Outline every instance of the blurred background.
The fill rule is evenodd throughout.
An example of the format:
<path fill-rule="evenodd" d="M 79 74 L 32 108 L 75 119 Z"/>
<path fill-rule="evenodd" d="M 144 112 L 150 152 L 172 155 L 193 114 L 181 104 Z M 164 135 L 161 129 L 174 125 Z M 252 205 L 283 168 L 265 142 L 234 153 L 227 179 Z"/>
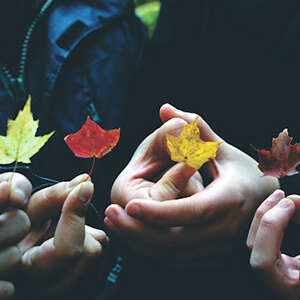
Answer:
<path fill-rule="evenodd" d="M 149 37 L 151 38 L 155 28 L 160 9 L 161 4 L 160 1 L 146 0 L 134 0 L 136 7 L 136 13 L 141 19 L 146 26 L 147 28 Z"/>

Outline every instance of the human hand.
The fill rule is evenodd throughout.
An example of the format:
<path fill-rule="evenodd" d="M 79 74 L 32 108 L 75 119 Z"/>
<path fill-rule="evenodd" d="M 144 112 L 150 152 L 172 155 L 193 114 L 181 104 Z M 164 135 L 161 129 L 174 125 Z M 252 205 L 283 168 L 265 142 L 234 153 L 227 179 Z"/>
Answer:
<path fill-rule="evenodd" d="M 169 169 L 172 165 L 166 147 L 165 132 L 175 135 L 182 129 L 184 124 L 193 122 L 197 115 L 180 111 L 169 105 L 164 105 L 160 112 L 162 121 L 166 123 L 142 142 L 129 163 L 116 180 L 112 190 L 112 205 L 107 208 L 105 224 L 113 233 L 133 250 L 171 266 L 182 268 L 203 268 L 223 265 L 227 260 L 223 257 L 234 256 L 233 251 L 236 245 L 241 245 L 241 236 L 246 235 L 247 229 L 255 210 L 262 200 L 280 185 L 275 178 L 263 177 L 257 166 L 257 162 L 241 151 L 225 142 L 220 145 L 215 159 L 208 162 L 203 168 L 213 180 L 209 185 L 203 187 L 200 175 L 189 167 L 184 167 L 178 164 Z M 198 123 L 201 138 L 205 141 L 222 142 L 221 138 L 217 136 L 203 119 L 199 118 Z M 182 168 L 182 172 L 176 172 L 175 168 Z"/>
<path fill-rule="evenodd" d="M 30 299 L 35 298 L 40 299 L 44 297 L 57 299 L 63 297 L 69 293 L 77 293 L 76 287 L 84 288 L 87 293 L 92 286 L 87 286 L 92 278 L 88 275 L 95 276 L 94 269 L 97 268 L 101 273 L 101 266 L 99 260 L 104 260 L 104 251 L 107 241 L 106 235 L 103 231 L 92 228 L 85 225 L 85 215 L 92 197 L 94 188 L 93 184 L 90 180 L 85 181 L 88 177 L 87 173 L 75 178 L 69 182 L 62 182 L 33 194 L 28 203 L 26 210 L 32 224 L 31 230 L 27 237 L 18 245 L 23 253 L 22 264 L 22 269 L 20 280 L 22 285 L 21 292 L 29 295 Z M 59 216 L 59 220 L 53 223 L 53 217 Z"/>
<path fill-rule="evenodd" d="M 25 205 L 31 193 L 32 188 L 31 183 L 22 175 L 15 172 L 12 178 L 12 173 L 4 173 L 0 175 L 0 299 L 10 299 L 14 296 L 15 292 L 14 278 L 16 269 L 20 265 L 21 261 L 22 255 L 17 245 L 26 235 L 28 233 L 30 226 L 30 222 L 28 216 L 21 210 Z"/>
<path fill-rule="evenodd" d="M 250 264 L 260 277 L 270 291 L 274 294 L 274 298 L 296 300 L 300 300 L 300 255 L 296 257 L 291 257 L 285 254 L 282 254 L 280 250 L 284 231 L 292 217 L 300 224 L 300 196 L 296 195 L 292 195 L 285 198 L 284 191 L 277 190 L 264 201 L 257 210 L 253 219 L 247 241 L 247 245 L 251 252 Z"/>

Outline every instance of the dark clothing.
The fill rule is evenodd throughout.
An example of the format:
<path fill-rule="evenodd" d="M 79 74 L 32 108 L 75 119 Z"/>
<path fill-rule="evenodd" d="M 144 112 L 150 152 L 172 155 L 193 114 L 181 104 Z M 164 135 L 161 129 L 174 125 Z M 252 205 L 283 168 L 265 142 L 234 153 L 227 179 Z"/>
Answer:
<path fill-rule="evenodd" d="M 93 160 L 76 158 L 62 139 L 68 134 L 77 132 L 85 121 L 88 115 L 105 129 L 122 128 L 124 124 L 123 112 L 126 105 L 128 90 L 134 73 L 137 68 L 145 39 L 145 33 L 143 25 L 135 15 L 133 3 L 126 0 L 98 1 L 47 1 L 27 1 L 25 16 L 30 16 L 23 20 L 17 13 L 15 20 L 15 26 L 11 30 L 12 35 L 22 25 L 27 24 L 26 30 L 22 30 L 23 36 L 16 36 L 14 45 L 10 45 L 11 38 L 4 26 L 0 28 L 3 42 L 0 52 L 1 61 L 13 76 L 22 78 L 27 93 L 31 93 L 34 118 L 39 120 L 38 136 L 55 130 L 55 133 L 44 147 L 32 158 L 31 169 L 40 175 L 58 180 L 68 180 L 79 174 L 90 171 Z M 97 162 L 92 177 L 97 186 L 93 203 L 102 211 L 109 202 L 110 189 L 114 178 L 124 166 L 129 156 L 117 154 L 119 145 L 116 149 Z M 15 118 L 17 111 L 25 105 L 26 97 L 17 104 L 0 81 L 0 134 L 6 135 L 7 118 Z M 23 47 L 27 46 L 25 62 L 20 59 L 20 53 L 24 53 L 22 42 L 26 36 Z M 25 65 L 25 74 L 22 74 L 22 65 Z M 5 8 L 0 12 L 5 16 Z M 15 48 L 15 44 L 21 47 Z"/>
<path fill-rule="evenodd" d="M 250 143 L 259 148 L 270 148 L 271 137 L 276 136 L 283 128 L 288 127 L 295 141 L 300 141 L 300 132 L 297 125 L 297 107 L 299 77 L 297 56 L 299 48 L 298 34 L 300 6 L 297 1 L 243 1 L 184 1 L 174 0 L 162 1 L 162 10 L 157 30 L 144 59 L 144 67 L 136 77 L 130 101 L 125 102 L 134 69 L 138 64 L 144 40 L 144 32 L 139 21 L 135 18 L 130 1 L 113 0 L 57 1 L 53 2 L 37 23 L 30 40 L 25 72 L 26 89 L 32 96 L 32 109 L 36 118 L 40 119 L 39 135 L 55 130 L 55 134 L 46 145 L 32 160 L 31 168 L 40 175 L 60 180 L 68 180 L 81 172 L 88 172 L 92 162 L 86 159 L 76 158 L 63 142 L 63 137 L 67 134 L 76 132 L 83 124 L 87 115 L 91 115 L 106 129 L 121 127 L 121 142 L 107 157 L 97 161 L 93 179 L 97 186 L 93 203 L 101 210 L 107 205 L 112 180 L 122 168 L 129 156 L 126 151 L 130 152 L 141 140 L 160 124 L 157 113 L 160 105 L 167 101 L 185 110 L 199 113 L 224 139 L 254 156 Z M 221 299 L 270 299 L 258 289 L 258 283 L 249 269 L 246 249 L 242 247 L 234 252 L 235 263 L 224 269 L 199 272 L 184 272 L 168 270 L 129 253 L 124 256 L 123 270 L 117 283 L 108 283 L 106 289 L 99 294 L 99 299 Z M 14 103 L 5 88 L 0 84 L 0 133 L 5 134 L 7 117 L 14 118 L 16 113 L 24 103 Z M 0 57 L 6 60 L 9 68 L 17 75 L 19 50 L 13 53 L 4 50 Z M 22 24 L 31 24 L 36 16 L 30 12 Z M 34 3 L 37 14 L 45 2 L 40 0 Z M 288 191 L 300 193 L 296 179 L 295 184 Z M 22 46 L 22 38 L 15 43 Z"/>
<path fill-rule="evenodd" d="M 300 141 L 300 132 L 298 128 L 298 112 L 295 108 L 299 100 L 299 60 L 300 41 L 299 37 L 300 27 L 300 4 L 296 1 L 233 1 L 190 1 L 171 0 L 162 2 L 162 9 L 155 34 L 148 50 L 148 56 L 145 61 L 147 72 L 142 80 L 145 83 L 141 89 L 146 103 L 149 102 L 149 109 L 157 111 L 160 104 L 168 102 L 185 110 L 196 112 L 201 115 L 222 138 L 255 157 L 256 153 L 250 145 L 266 150 L 271 147 L 271 138 L 276 137 L 284 128 L 288 128 L 296 143 Z M 289 191 L 300 192 L 300 184 Z M 155 128 L 157 122 L 150 125 Z"/>
<path fill-rule="evenodd" d="M 121 128 L 121 136 L 119 144 L 111 153 L 97 161 L 92 176 L 96 188 L 92 202 L 101 215 L 110 201 L 110 193 L 112 182 L 125 165 L 130 157 L 132 147 L 125 145 L 126 139 L 121 138 L 126 130 L 124 109 L 128 104 L 128 89 L 132 82 L 132 78 L 137 69 L 146 38 L 146 32 L 141 22 L 135 15 L 132 0 L 112 0 L 108 1 L 96 0 L 77 1 L 59 0 L 34 0 L 23 1 L 13 0 L 0 10 L 1 18 L 0 35 L 1 39 L 0 60 L 3 64 L 0 85 L 0 134 L 5 136 L 7 127 L 7 118 L 14 119 L 17 113 L 25 104 L 27 93 L 31 94 L 34 118 L 39 120 L 38 136 L 55 130 L 55 133 L 43 148 L 31 160 L 30 169 L 40 176 L 62 181 L 69 180 L 79 174 L 90 171 L 92 164 L 92 159 L 77 158 L 69 149 L 63 139 L 68 134 L 77 132 L 85 122 L 88 115 L 104 129 Z M 99 228 L 103 226 L 94 211 L 90 208 L 88 219 L 89 224 Z M 35 186 L 41 182 L 29 172 L 18 170 L 26 174 Z M 93 280 L 99 292 L 102 292 L 102 284 L 97 282 L 96 273 Z M 83 297 L 74 291 L 77 298 Z"/>
<path fill-rule="evenodd" d="M 0 93 L 0 135 L 6 135 L 7 119 L 15 119 L 17 112 L 24 106 L 28 92 L 31 96 L 31 108 L 35 119 L 39 119 L 39 127 L 37 135 L 42 135 L 55 130 L 55 133 L 41 150 L 31 158 L 30 169 L 37 175 L 61 181 L 67 181 L 80 174 L 91 171 L 92 159 L 76 158 L 64 141 L 64 137 L 79 130 L 86 120 L 88 115 L 104 129 L 121 128 L 121 138 L 116 148 L 96 163 L 92 176 L 96 188 L 92 202 L 102 216 L 105 207 L 110 203 L 110 190 L 114 179 L 124 167 L 131 155 L 123 137 L 126 128 L 123 109 L 128 105 L 128 92 L 133 76 L 137 69 L 146 38 L 145 27 L 135 15 L 133 2 L 129 0 L 73 0 L 31 0 L 25 1 L 13 0 L 2 5 L 0 27 L 1 46 L 0 53 L 1 70 Z M 89 210 L 88 223 L 98 228 L 103 226 L 93 210 Z M 27 172 L 34 185 L 41 182 Z M 102 285 L 96 282 L 99 294 Z M 83 295 L 75 294 L 79 299 Z"/>
<path fill-rule="evenodd" d="M 272 141 L 284 128 L 288 128 L 294 142 L 300 142 L 299 117 L 298 105 L 300 94 L 300 55 L 300 3 L 294 0 L 284 1 L 230 1 L 212 0 L 199 1 L 163 0 L 158 24 L 144 61 L 144 72 L 138 76 L 136 107 L 143 99 L 143 106 L 133 122 L 144 125 L 136 128 L 135 132 L 141 138 L 161 124 L 157 113 L 161 104 L 168 102 L 183 110 L 195 112 L 201 115 L 222 138 L 257 159 L 257 154 L 251 145 L 261 149 L 270 149 Z M 140 263 L 135 255 L 128 264 L 132 271 L 123 275 L 124 281 L 122 286 L 124 295 L 130 294 L 134 299 L 273 299 L 264 288 L 259 289 L 259 281 L 249 268 L 245 237 L 241 238 L 241 248 L 232 253 L 233 262 L 228 268 L 201 272 L 182 272 L 163 270 L 151 263 Z M 292 223 L 286 234 L 283 250 L 292 255 L 299 254 L 299 226 Z M 300 176 L 296 175 L 282 180 L 282 186 L 286 193 L 300 193 Z"/>

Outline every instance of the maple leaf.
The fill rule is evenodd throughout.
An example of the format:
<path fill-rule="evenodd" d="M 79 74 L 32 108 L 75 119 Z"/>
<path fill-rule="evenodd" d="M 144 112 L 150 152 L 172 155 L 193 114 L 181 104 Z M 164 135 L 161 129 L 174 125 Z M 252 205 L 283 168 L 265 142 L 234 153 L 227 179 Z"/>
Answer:
<path fill-rule="evenodd" d="M 171 158 L 173 161 L 180 162 L 185 162 L 190 166 L 194 168 L 198 169 L 206 162 L 211 159 L 216 157 L 217 150 L 220 143 L 216 142 L 206 142 L 202 140 L 201 141 L 199 129 L 197 125 L 198 116 L 192 123 L 184 126 L 180 136 L 175 137 L 166 133 L 167 142 L 167 146 L 170 152 Z"/>
<path fill-rule="evenodd" d="M 8 120 L 7 125 L 7 136 L 0 136 L 0 164 L 9 164 L 13 162 L 20 162 L 28 164 L 32 161 L 29 159 L 41 149 L 48 140 L 55 131 L 43 136 L 35 136 L 37 130 L 39 125 L 39 120 L 34 120 L 33 115 L 31 111 L 31 97 L 29 97 L 23 109 L 24 110 L 20 110 L 15 120 Z"/>
<path fill-rule="evenodd" d="M 282 177 L 293 175 L 299 172 L 295 169 L 300 162 L 300 145 L 299 143 L 291 145 L 292 138 L 288 134 L 288 130 L 284 129 L 278 136 L 277 138 L 273 138 L 272 142 L 272 146 L 270 151 L 265 150 L 261 150 L 254 148 L 257 151 L 259 159 L 259 169 L 266 175 L 272 176 L 278 178 L 284 178 Z"/>
<path fill-rule="evenodd" d="M 64 139 L 68 146 L 73 152 L 75 156 L 85 158 L 93 157 L 94 159 L 92 169 L 95 161 L 95 157 L 100 158 L 104 156 L 114 148 L 118 142 L 120 134 L 120 129 L 115 129 L 107 131 L 103 129 L 96 123 L 91 120 L 88 115 L 86 122 L 79 131 L 74 134 L 67 135 Z M 90 175 L 92 171 L 91 169 Z"/>

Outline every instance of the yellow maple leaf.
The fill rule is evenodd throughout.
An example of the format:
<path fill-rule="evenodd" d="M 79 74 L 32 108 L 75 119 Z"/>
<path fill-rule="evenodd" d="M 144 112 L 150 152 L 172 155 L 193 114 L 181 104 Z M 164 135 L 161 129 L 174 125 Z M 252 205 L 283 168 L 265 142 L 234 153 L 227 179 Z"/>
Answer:
<path fill-rule="evenodd" d="M 170 152 L 171 159 L 176 162 L 184 162 L 190 166 L 194 168 L 198 169 L 206 162 L 211 159 L 216 157 L 217 150 L 220 143 L 214 142 L 204 142 L 200 137 L 199 129 L 197 125 L 198 116 L 192 123 L 184 126 L 180 136 L 175 137 L 166 133 L 167 142 L 167 146 Z"/>
<path fill-rule="evenodd" d="M 13 162 L 20 162 L 30 164 L 30 158 L 39 151 L 42 146 L 44 145 L 54 132 L 54 131 L 46 135 L 42 136 L 35 136 L 38 126 L 39 120 L 34 120 L 33 115 L 31 111 L 31 97 L 29 97 L 23 109 L 24 110 L 20 110 L 15 120 L 8 120 L 7 125 L 7 136 L 0 136 L 0 164 L 9 164 Z"/>

